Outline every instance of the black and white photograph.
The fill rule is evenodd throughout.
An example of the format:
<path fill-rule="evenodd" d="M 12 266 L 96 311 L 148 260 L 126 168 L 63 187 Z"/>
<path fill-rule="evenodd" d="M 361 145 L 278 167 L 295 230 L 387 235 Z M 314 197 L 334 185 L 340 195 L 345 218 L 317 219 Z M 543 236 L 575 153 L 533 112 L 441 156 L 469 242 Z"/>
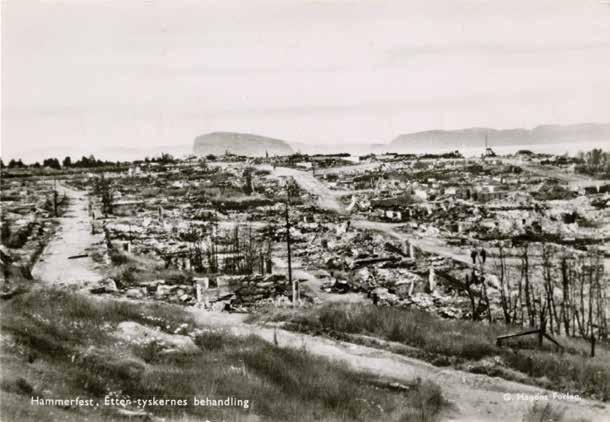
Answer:
<path fill-rule="evenodd" d="M 0 0 L 0 422 L 610 422 L 610 0 Z"/>

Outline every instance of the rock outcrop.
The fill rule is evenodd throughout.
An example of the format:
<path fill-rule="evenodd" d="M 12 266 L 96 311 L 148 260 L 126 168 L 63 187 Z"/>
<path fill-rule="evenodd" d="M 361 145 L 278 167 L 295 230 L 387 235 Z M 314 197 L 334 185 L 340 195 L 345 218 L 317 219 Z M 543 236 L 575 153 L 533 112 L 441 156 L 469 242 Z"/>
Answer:
<path fill-rule="evenodd" d="M 290 145 L 284 141 L 252 134 L 228 132 L 215 132 L 197 137 L 194 142 L 193 152 L 197 155 L 222 155 L 228 152 L 232 154 L 249 156 L 282 155 L 288 155 L 294 152 Z"/>

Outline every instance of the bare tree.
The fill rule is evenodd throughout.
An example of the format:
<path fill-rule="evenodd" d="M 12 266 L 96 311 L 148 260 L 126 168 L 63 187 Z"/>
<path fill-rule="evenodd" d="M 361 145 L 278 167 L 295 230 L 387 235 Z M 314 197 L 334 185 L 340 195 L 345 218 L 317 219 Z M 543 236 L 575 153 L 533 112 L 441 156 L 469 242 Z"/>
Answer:
<path fill-rule="evenodd" d="M 512 302 L 510 276 L 506 261 L 504 246 L 504 242 L 498 242 L 498 259 L 496 264 L 499 283 L 500 285 L 500 301 L 506 325 L 512 322 L 511 314 Z"/>
<path fill-rule="evenodd" d="M 114 202 L 113 193 L 110 181 L 104 177 L 103 172 L 101 176 L 97 182 L 95 186 L 96 193 L 97 193 L 101 196 L 102 206 L 102 212 L 106 218 L 109 214 L 113 214 Z"/>
<path fill-rule="evenodd" d="M 533 327 L 535 324 L 535 305 L 532 299 L 532 291 L 530 283 L 530 273 L 529 250 L 529 243 L 526 242 L 523 247 L 523 250 L 521 256 L 521 270 L 522 278 L 524 282 L 524 286 L 523 293 L 525 296 L 525 306 L 527 314 L 530 327 Z M 523 301 L 522 304 L 523 307 Z"/>
<path fill-rule="evenodd" d="M 555 257 L 555 251 L 553 245 L 542 243 L 542 276 L 544 292 L 543 301 L 544 299 L 544 305 L 548 314 L 548 319 L 550 331 L 553 335 L 556 328 L 559 333 L 560 328 L 559 319 L 557 313 L 554 297 L 555 289 L 553 272 Z"/>
<path fill-rule="evenodd" d="M 564 329 L 565 335 L 573 335 L 573 330 L 571 333 L 570 329 L 574 327 L 571 323 L 573 317 L 572 306 L 571 283 L 570 259 L 564 254 L 561 259 L 561 270 L 562 292 L 562 299 L 560 307 L 560 314 Z"/>
<path fill-rule="evenodd" d="M 479 270 L 480 274 L 481 290 L 481 298 L 484 302 L 487 313 L 488 322 L 492 323 L 492 315 L 488 293 L 487 288 L 487 284 L 485 274 L 485 266 L 487 258 L 487 254 L 486 250 L 482 248 L 478 254 Z"/>
<path fill-rule="evenodd" d="M 579 333 L 583 337 L 587 337 L 589 327 L 586 323 L 585 300 L 586 272 L 585 256 L 579 256 L 577 267 L 578 268 L 577 279 L 578 283 L 577 302 L 574 307 L 574 313 Z"/>

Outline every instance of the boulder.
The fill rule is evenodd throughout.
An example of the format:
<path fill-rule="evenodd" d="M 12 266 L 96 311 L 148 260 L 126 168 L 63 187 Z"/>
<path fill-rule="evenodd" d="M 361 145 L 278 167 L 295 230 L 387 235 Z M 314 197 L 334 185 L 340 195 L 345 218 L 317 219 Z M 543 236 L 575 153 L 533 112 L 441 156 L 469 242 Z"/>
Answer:
<path fill-rule="evenodd" d="M 159 279 L 160 280 L 156 280 L 141 282 L 137 286 L 143 287 L 152 292 L 156 290 L 159 285 L 164 284 L 165 284 L 165 280 Z"/>
<path fill-rule="evenodd" d="M 350 290 L 350 286 L 347 280 L 336 278 L 333 286 L 333 290 L 345 293 L 349 291 Z"/>
<path fill-rule="evenodd" d="M 115 280 L 111 278 L 106 278 L 100 282 L 101 287 L 103 287 L 105 291 L 106 292 L 111 293 L 118 292 L 118 289 Z"/>
<path fill-rule="evenodd" d="M 383 303 L 391 305 L 396 305 L 399 301 L 399 297 L 394 294 L 390 293 L 387 288 L 378 288 L 380 287 L 374 289 L 371 293 L 372 299 L 378 303 Z"/>
<path fill-rule="evenodd" d="M 90 289 L 90 292 L 94 294 L 113 293 L 118 292 L 118 289 L 116 283 L 113 279 L 109 278 L 99 281 L 99 285 Z"/>
<path fill-rule="evenodd" d="M 402 281 L 399 283 L 397 283 L 393 290 L 395 294 L 402 298 L 410 296 L 412 293 L 412 282 Z"/>
<path fill-rule="evenodd" d="M 193 341 L 190 337 L 184 335 L 174 334 L 169 334 L 156 329 L 151 328 L 133 321 L 124 321 L 119 324 L 114 334 L 116 338 L 129 342 L 140 343 L 140 344 L 154 342 L 160 345 L 166 352 L 175 353 L 194 354 L 202 351 Z"/>
<path fill-rule="evenodd" d="M 495 289 L 499 291 L 501 287 L 501 285 L 497 276 L 493 274 L 487 274 L 486 277 L 486 282 L 488 286 Z"/>
<path fill-rule="evenodd" d="M 453 307 L 447 306 L 449 307 L 446 307 L 440 308 L 438 312 L 441 317 L 449 319 L 460 319 L 463 317 L 463 313 L 460 309 Z"/>
<path fill-rule="evenodd" d="M 155 294 L 156 298 L 160 299 L 165 298 L 170 295 L 173 290 L 175 290 L 176 286 L 172 286 L 164 285 L 160 284 L 159 286 L 158 284 Z"/>
<path fill-rule="evenodd" d="M 146 294 L 146 290 L 143 288 L 131 288 L 126 291 L 125 295 L 130 298 L 135 299 L 142 299 L 144 298 Z"/>
<path fill-rule="evenodd" d="M 229 303 L 230 302 L 224 301 L 216 301 L 218 302 L 214 302 L 211 306 L 211 310 L 217 312 L 224 311 Z"/>
<path fill-rule="evenodd" d="M 332 257 L 325 259 L 325 267 L 330 270 L 339 269 L 343 268 L 344 265 L 343 260 L 340 259 L 335 257 Z"/>
<path fill-rule="evenodd" d="M 372 276 L 368 268 L 365 267 L 355 272 L 355 279 L 358 283 L 362 284 L 366 284 Z"/>
<path fill-rule="evenodd" d="M 210 281 L 209 277 L 193 277 L 193 282 L 194 286 L 199 286 L 203 290 L 207 290 L 209 287 Z"/>
<path fill-rule="evenodd" d="M 433 306 L 434 304 L 433 299 L 434 298 L 429 295 L 424 293 L 416 293 L 410 298 L 412 303 L 418 307 L 422 309 L 427 309 Z"/>
<path fill-rule="evenodd" d="M 379 287 L 371 291 L 371 295 L 375 295 L 379 297 L 389 294 L 388 290 L 387 288 Z"/>
<path fill-rule="evenodd" d="M 189 293 L 189 294 L 194 292 L 194 286 L 192 285 L 177 285 L 178 290 L 179 290 L 185 293 Z"/>

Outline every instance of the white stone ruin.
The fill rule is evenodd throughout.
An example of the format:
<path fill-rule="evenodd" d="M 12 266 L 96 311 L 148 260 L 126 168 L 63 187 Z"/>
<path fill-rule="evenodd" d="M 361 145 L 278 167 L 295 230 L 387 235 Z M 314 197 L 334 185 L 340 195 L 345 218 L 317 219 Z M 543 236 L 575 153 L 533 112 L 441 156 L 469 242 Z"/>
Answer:
<path fill-rule="evenodd" d="M 436 283 L 435 276 L 434 268 L 431 266 L 430 265 L 429 273 L 428 284 L 428 288 L 430 292 L 434 292 L 436 287 Z"/>

